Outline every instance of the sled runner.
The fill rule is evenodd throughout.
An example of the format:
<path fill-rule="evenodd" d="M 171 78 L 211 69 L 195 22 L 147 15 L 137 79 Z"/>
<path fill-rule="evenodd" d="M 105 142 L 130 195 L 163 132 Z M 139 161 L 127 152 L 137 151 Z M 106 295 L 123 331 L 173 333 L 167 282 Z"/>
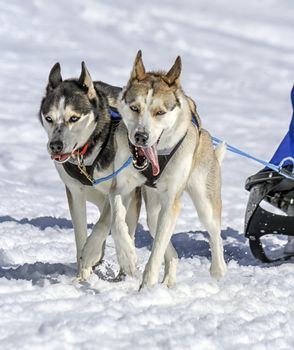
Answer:
<path fill-rule="evenodd" d="M 283 251 L 283 254 L 278 257 L 273 255 L 274 250 L 263 242 L 263 238 L 267 235 L 285 235 L 294 237 L 294 181 L 267 168 L 265 168 L 256 174 L 248 178 L 245 185 L 246 190 L 250 191 L 245 217 L 245 235 L 249 240 L 250 249 L 255 257 L 263 262 L 270 262 L 287 260 L 294 256 L 294 252 L 287 254 Z M 289 130 L 269 163 L 283 167 L 283 171 L 293 175 L 294 140 L 294 111 L 293 114 Z M 292 106 L 294 110 L 294 86 L 291 93 Z"/>

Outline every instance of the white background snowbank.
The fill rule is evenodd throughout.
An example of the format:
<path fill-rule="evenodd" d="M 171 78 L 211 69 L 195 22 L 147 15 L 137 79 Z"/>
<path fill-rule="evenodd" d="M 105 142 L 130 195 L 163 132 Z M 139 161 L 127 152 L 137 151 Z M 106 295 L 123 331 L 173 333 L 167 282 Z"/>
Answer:
<path fill-rule="evenodd" d="M 269 267 L 260 264 L 253 259 L 243 235 L 243 220 L 247 197 L 243 181 L 260 168 L 256 163 L 228 154 L 223 165 L 223 232 L 229 269 L 226 277 L 218 283 L 210 278 L 208 272 L 210 255 L 206 235 L 202 230 L 190 201 L 185 197 L 182 213 L 178 222 L 174 242 L 181 258 L 176 289 L 168 290 L 160 285 L 151 290 L 137 291 L 139 280 L 131 279 L 115 284 L 108 281 L 118 270 L 111 236 L 107 242 L 106 262 L 87 284 L 74 285 L 71 281 L 75 273 L 75 247 L 63 186 L 46 151 L 46 137 L 38 121 L 37 114 L 50 69 L 56 61 L 61 62 L 63 77 L 79 76 L 81 60 L 85 60 L 93 77 L 119 86 L 126 83 L 136 53 L 141 47 L 146 67 L 150 69 L 168 69 L 180 53 L 183 61 L 182 82 L 185 92 L 196 100 L 204 125 L 211 133 L 264 159 L 269 159 L 288 127 L 291 113 L 289 94 L 294 78 L 293 4 L 291 0 L 193 1 L 108 1 L 23 1 L 12 0 L 0 3 L 0 121 L 0 194 L 0 349 L 7 349 L 182 349 L 294 349 L 294 269 L 292 263 Z M 138 229 L 137 245 L 141 271 L 149 255 L 150 241 L 144 222 Z M 89 206 L 89 224 L 95 221 L 98 212 Z"/>

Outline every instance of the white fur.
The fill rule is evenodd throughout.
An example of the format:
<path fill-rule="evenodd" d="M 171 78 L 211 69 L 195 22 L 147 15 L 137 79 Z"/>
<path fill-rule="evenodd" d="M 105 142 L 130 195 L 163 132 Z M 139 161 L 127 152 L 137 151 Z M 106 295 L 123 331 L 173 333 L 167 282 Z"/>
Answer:
<path fill-rule="evenodd" d="M 66 98 L 62 97 L 59 102 L 58 108 L 57 109 L 55 113 L 56 122 L 62 122 L 62 119 L 65 114 L 65 99 Z"/>
<path fill-rule="evenodd" d="M 122 200 L 126 198 L 119 195 L 114 194 L 110 196 L 111 207 L 113 215 L 112 230 L 112 235 L 117 248 L 116 251 L 119 264 L 123 269 L 125 273 L 132 276 L 135 274 L 137 266 L 137 258 L 133 240 L 129 234 L 128 227 L 125 220 L 126 218 L 126 213 L 127 203 Z"/>
<path fill-rule="evenodd" d="M 226 265 L 223 256 L 223 248 L 222 241 L 220 233 L 220 222 L 218 218 L 214 216 L 213 209 L 213 204 L 208 197 L 208 193 L 206 189 L 207 175 L 202 169 L 196 169 L 191 175 L 188 186 L 187 190 L 189 195 L 193 202 L 197 211 L 200 221 L 207 230 L 209 234 L 212 260 L 210 270 L 211 276 L 218 279 L 224 276 L 226 272 Z"/>
<path fill-rule="evenodd" d="M 226 143 L 224 142 L 220 143 L 215 149 L 215 154 L 218 161 L 220 165 L 221 165 L 226 153 Z"/>

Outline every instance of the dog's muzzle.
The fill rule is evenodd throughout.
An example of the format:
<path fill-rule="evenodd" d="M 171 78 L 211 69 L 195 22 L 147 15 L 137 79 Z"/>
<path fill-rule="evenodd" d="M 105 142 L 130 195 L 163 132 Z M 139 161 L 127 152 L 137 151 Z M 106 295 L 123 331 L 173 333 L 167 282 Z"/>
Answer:
<path fill-rule="evenodd" d="M 157 145 L 158 141 L 151 146 L 146 147 L 146 145 L 149 135 L 142 132 L 138 133 L 138 131 L 135 135 L 140 140 L 134 145 L 130 144 L 130 148 L 132 152 L 133 156 L 133 166 L 139 171 L 143 171 L 148 168 L 149 164 L 151 164 L 153 176 L 157 176 L 160 171 L 160 167 L 158 162 Z M 140 146 L 143 142 L 145 146 Z"/>
<path fill-rule="evenodd" d="M 51 153 L 51 159 L 52 159 L 57 162 L 62 163 L 66 162 L 70 157 L 72 153 L 68 153 L 64 154 L 62 152 L 64 148 L 64 145 L 62 141 L 60 140 L 54 140 L 49 143 L 49 149 Z"/>

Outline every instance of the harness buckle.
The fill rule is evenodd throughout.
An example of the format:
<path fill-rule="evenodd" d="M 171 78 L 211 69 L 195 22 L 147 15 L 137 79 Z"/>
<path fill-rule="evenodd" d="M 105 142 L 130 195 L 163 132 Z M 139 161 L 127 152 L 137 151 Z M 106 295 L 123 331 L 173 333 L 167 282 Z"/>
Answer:
<path fill-rule="evenodd" d="M 80 169 L 80 173 L 84 175 L 92 184 L 93 186 L 94 182 L 94 181 L 93 177 L 89 174 L 88 173 L 85 165 L 83 159 L 83 155 L 80 155 L 78 152 L 77 156 L 78 166 L 79 171 Z"/>

